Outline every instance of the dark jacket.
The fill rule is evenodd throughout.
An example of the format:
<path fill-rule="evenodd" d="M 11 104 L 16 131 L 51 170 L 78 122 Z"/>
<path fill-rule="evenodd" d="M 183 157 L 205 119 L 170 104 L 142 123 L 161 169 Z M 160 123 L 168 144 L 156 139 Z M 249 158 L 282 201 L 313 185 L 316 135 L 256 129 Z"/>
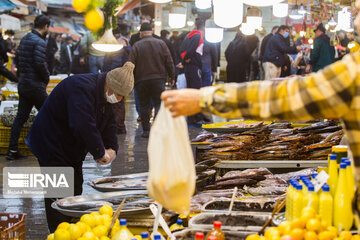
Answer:
<path fill-rule="evenodd" d="M 135 80 L 135 84 L 141 81 L 155 79 L 166 79 L 167 73 L 171 79 L 175 79 L 174 70 L 174 64 L 169 50 L 165 43 L 162 40 L 149 36 L 135 43 L 130 53 L 129 60 L 135 65 L 134 74 Z"/>
<path fill-rule="evenodd" d="M 326 34 L 322 34 L 314 40 L 314 47 L 310 55 L 310 64 L 311 64 L 313 68 L 313 72 L 315 72 L 333 63 L 334 61 L 335 52 L 334 47 L 330 46 L 330 39 Z"/>
<path fill-rule="evenodd" d="M 69 53 L 67 46 L 68 45 L 66 42 L 61 45 L 60 58 L 61 73 L 65 74 L 70 73 L 71 69 L 72 59 L 73 58 L 72 47 L 70 47 L 70 49 L 71 59 Z"/>
<path fill-rule="evenodd" d="M 131 50 L 131 46 L 127 46 L 118 51 L 113 53 L 106 53 L 105 55 L 104 62 L 102 70 L 104 72 L 106 72 L 116 68 L 121 67 L 128 61 L 129 55 Z"/>
<path fill-rule="evenodd" d="M 55 38 L 50 36 L 48 39 L 47 43 L 46 54 L 47 61 L 49 72 L 52 73 L 55 63 L 55 54 L 58 50 L 58 49 Z"/>
<path fill-rule="evenodd" d="M 132 46 L 137 42 L 141 40 L 140 33 L 139 31 L 138 33 L 131 35 L 129 42 L 130 45 Z M 153 37 L 159 39 L 161 38 L 157 35 L 155 34 L 152 34 Z"/>
<path fill-rule="evenodd" d="M 218 61 L 218 54 L 216 45 L 207 41 L 204 41 L 203 53 L 202 58 L 202 66 L 206 66 L 210 68 L 212 72 L 216 72 L 217 71 Z"/>
<path fill-rule="evenodd" d="M 51 166 L 62 165 L 78 166 L 84 159 L 88 151 L 93 155 L 94 159 L 99 159 L 105 154 L 104 150 L 110 148 L 117 151 L 118 147 L 115 121 L 111 104 L 107 102 L 104 96 L 104 87 L 106 74 L 82 74 L 70 76 L 57 85 L 45 102 L 36 117 L 27 137 L 27 143 L 31 150 L 38 159 L 41 165 L 46 165 Z"/>
<path fill-rule="evenodd" d="M 5 41 L 3 38 L 1 32 L 0 34 L 0 64 L 8 62 L 7 50 L 6 46 Z"/>
<path fill-rule="evenodd" d="M 181 56 L 183 65 L 185 66 L 189 64 L 195 65 L 200 68 L 202 67 L 202 62 L 201 57 L 203 53 L 203 46 L 204 42 L 202 33 L 198 30 L 194 29 L 196 30 L 191 31 L 185 38 L 182 44 L 181 49 Z M 186 59 L 187 61 L 188 59 L 192 60 L 188 63 L 186 63 Z"/>
<path fill-rule="evenodd" d="M 175 52 L 173 44 L 166 38 L 159 38 L 164 41 L 167 46 L 169 50 L 174 63 L 175 63 Z"/>
<path fill-rule="evenodd" d="M 37 30 L 33 30 L 24 36 L 21 41 L 18 48 L 18 54 L 17 52 L 18 60 L 17 64 L 19 75 L 19 85 L 24 85 L 22 86 L 29 89 L 46 88 L 49 81 L 49 73 L 46 60 L 46 42 Z"/>
<path fill-rule="evenodd" d="M 265 53 L 263 58 L 263 62 L 270 62 L 274 64 L 279 67 L 281 67 L 284 63 L 284 55 L 290 53 L 296 53 L 297 51 L 296 46 L 291 47 L 289 46 L 285 43 L 285 39 L 281 34 L 277 33 L 275 35 L 271 37 L 266 47 Z"/>
<path fill-rule="evenodd" d="M 263 39 L 261 43 L 260 52 L 259 59 L 261 62 L 265 53 L 266 47 L 268 42 L 273 35 L 271 32 L 270 34 L 266 35 Z"/>

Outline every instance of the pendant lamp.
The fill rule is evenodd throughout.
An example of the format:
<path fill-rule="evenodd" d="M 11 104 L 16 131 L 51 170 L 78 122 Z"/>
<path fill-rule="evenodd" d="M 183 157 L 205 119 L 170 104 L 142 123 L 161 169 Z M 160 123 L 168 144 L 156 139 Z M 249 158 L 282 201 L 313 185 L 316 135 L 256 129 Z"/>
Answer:
<path fill-rule="evenodd" d="M 172 28 L 182 28 L 185 26 L 186 22 L 186 8 L 179 2 L 175 2 L 171 7 L 169 13 L 169 26 Z"/>
<path fill-rule="evenodd" d="M 261 27 L 262 25 L 262 13 L 260 9 L 256 7 L 249 7 L 247 11 L 246 18 L 246 23 L 248 24 L 255 29 L 257 29 Z"/>
<path fill-rule="evenodd" d="M 206 9 L 211 8 L 212 4 L 212 1 L 210 0 L 195 0 L 195 4 L 196 8 L 201 9 Z"/>
<path fill-rule="evenodd" d="M 275 4 L 277 4 L 284 1 L 285 0 L 243 0 L 244 4 L 251 5 L 249 6 L 266 7 L 271 6 Z"/>
<path fill-rule="evenodd" d="M 288 14 L 288 4 L 286 3 L 278 3 L 273 6 L 273 14 L 274 16 L 282 18 L 282 17 L 286 17 Z"/>
<path fill-rule="evenodd" d="M 167 3 L 171 1 L 172 0 L 149 0 L 150 2 L 157 3 Z"/>
<path fill-rule="evenodd" d="M 245 35 L 251 35 L 255 34 L 255 28 L 254 28 L 247 23 L 242 23 L 240 29 L 241 32 Z"/>
<path fill-rule="evenodd" d="M 205 32 L 205 38 L 208 42 L 215 43 L 221 42 L 223 39 L 224 29 L 217 26 L 214 21 L 214 20 L 210 20 L 212 19 L 206 21 Z"/>
<path fill-rule="evenodd" d="M 111 27 L 110 29 L 106 30 L 102 37 L 97 41 L 93 42 L 92 45 L 96 50 L 104 52 L 113 52 L 118 51 L 123 48 L 123 45 L 118 42 L 115 38 L 112 32 L 112 31 Z"/>
<path fill-rule="evenodd" d="M 241 24 L 243 20 L 243 2 L 240 0 L 213 0 L 214 10 L 214 21 L 217 26 L 224 28 L 232 28 L 237 26 Z"/>
<path fill-rule="evenodd" d="M 289 17 L 293 19 L 298 20 L 304 17 L 303 16 L 303 15 L 298 12 L 298 6 L 296 5 L 294 6 L 293 7 L 289 15 Z"/>
<path fill-rule="evenodd" d="M 347 7 L 345 7 L 340 11 L 338 13 L 338 25 L 339 29 L 347 31 L 347 30 L 351 29 L 351 13 L 349 12 Z M 330 22 L 329 23 L 330 25 Z"/>

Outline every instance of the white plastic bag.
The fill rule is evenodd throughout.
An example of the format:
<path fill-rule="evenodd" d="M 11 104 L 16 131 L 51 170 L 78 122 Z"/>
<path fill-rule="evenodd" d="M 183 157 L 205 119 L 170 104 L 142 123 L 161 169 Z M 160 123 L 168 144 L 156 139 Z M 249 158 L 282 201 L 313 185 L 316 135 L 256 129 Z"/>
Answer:
<path fill-rule="evenodd" d="M 164 107 L 163 102 L 151 129 L 148 146 L 149 168 L 149 175 L 147 185 L 148 193 L 150 197 L 162 205 L 166 209 L 174 211 L 178 213 L 188 215 L 190 208 L 190 202 L 195 190 L 196 178 L 196 174 L 193 154 L 191 149 L 186 121 L 184 117 L 172 118 L 170 111 Z"/>

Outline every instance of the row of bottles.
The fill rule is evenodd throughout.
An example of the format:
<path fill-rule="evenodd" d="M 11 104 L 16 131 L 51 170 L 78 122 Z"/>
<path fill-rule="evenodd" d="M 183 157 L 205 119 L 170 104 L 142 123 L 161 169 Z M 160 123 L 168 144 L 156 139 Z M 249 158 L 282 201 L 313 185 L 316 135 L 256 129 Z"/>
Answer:
<path fill-rule="evenodd" d="M 328 184 L 324 184 L 322 188 L 319 192 L 315 192 L 315 187 L 312 180 L 305 176 L 300 176 L 300 181 L 293 179 L 290 180 L 290 184 L 287 190 L 286 201 L 286 209 L 285 216 L 287 220 L 292 220 L 300 217 L 302 209 L 306 207 L 311 207 L 320 215 L 323 221 L 330 225 L 333 225 L 340 230 L 350 230 L 353 224 L 352 201 L 354 197 L 355 189 L 354 177 L 351 162 L 346 158 L 341 158 L 340 169 L 338 169 L 337 159 L 336 155 L 331 154 L 329 157 L 329 165 L 328 172 L 330 176 L 328 180 Z M 317 174 L 312 175 L 313 180 Z"/>
<path fill-rule="evenodd" d="M 208 232 L 205 238 L 205 240 L 225 240 L 225 236 L 221 229 L 222 223 L 219 221 L 214 221 L 212 230 Z M 204 240 L 204 234 L 200 232 L 197 232 L 195 235 L 195 240 Z"/>

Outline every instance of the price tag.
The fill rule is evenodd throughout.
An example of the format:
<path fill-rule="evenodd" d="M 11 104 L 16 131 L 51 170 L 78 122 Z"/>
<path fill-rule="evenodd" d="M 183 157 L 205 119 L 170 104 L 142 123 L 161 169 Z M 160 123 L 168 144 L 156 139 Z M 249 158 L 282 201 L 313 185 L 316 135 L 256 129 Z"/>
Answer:
<path fill-rule="evenodd" d="M 313 183 L 315 192 L 318 192 L 327 181 L 329 179 L 329 175 L 323 170 L 315 177 L 317 178 L 313 179 Z"/>

